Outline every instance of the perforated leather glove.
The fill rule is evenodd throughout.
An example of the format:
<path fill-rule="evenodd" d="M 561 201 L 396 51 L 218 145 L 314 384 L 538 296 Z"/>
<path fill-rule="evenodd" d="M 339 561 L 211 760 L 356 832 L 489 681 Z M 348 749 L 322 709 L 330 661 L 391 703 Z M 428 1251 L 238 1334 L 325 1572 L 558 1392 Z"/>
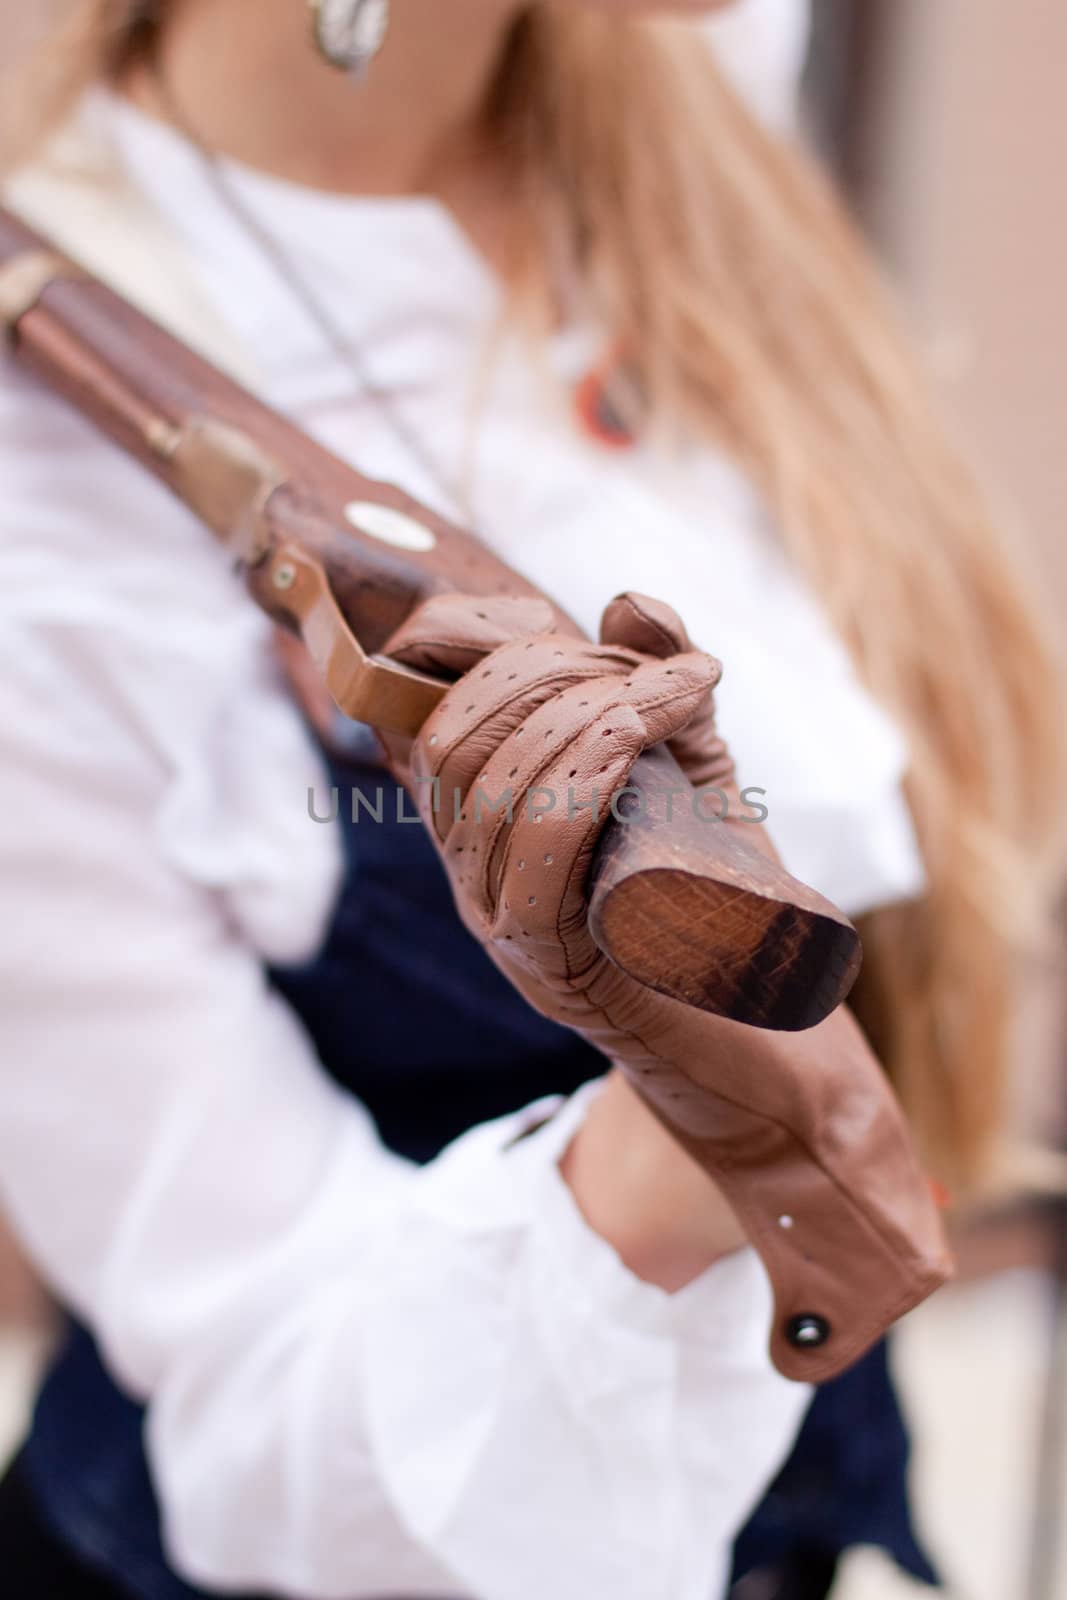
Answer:
<path fill-rule="evenodd" d="M 941 1225 L 900 1110 L 884 1075 L 846 1007 L 804 1033 L 770 1033 L 708 1015 L 645 988 L 603 955 L 589 934 L 586 883 L 593 853 L 610 812 L 608 803 L 644 750 L 666 740 L 692 782 L 724 791 L 733 817 L 741 816 L 733 765 L 715 727 L 711 692 L 720 674 L 718 662 L 693 648 L 672 610 L 638 595 L 620 596 L 605 612 L 599 646 L 551 633 L 551 613 L 540 602 L 445 595 L 425 602 L 391 638 L 386 653 L 420 669 L 460 676 L 422 730 L 410 752 L 409 781 L 448 872 L 461 918 L 503 972 L 538 1011 L 576 1030 L 620 1068 L 671 1132 L 717 1182 L 763 1259 L 776 1295 L 773 1360 L 790 1377 L 822 1382 L 852 1362 L 896 1319 L 943 1282 L 950 1272 Z M 730 820 L 714 826 L 741 827 L 771 852 L 763 827 Z"/>

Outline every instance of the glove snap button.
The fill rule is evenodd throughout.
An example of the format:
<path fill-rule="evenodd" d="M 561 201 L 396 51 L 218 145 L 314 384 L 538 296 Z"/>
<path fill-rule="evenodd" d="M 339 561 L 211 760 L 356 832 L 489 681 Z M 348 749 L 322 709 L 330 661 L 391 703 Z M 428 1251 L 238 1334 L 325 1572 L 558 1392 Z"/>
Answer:
<path fill-rule="evenodd" d="M 831 1324 L 824 1318 L 814 1314 L 801 1314 L 791 1319 L 787 1325 L 786 1334 L 789 1343 L 799 1349 L 815 1349 L 825 1344 L 831 1335 Z"/>

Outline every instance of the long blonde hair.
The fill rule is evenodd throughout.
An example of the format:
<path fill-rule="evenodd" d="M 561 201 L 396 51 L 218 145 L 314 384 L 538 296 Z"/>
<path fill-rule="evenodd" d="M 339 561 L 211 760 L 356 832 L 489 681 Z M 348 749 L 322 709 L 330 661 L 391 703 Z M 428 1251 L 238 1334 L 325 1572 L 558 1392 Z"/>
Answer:
<path fill-rule="evenodd" d="M 684 22 L 638 21 L 533 5 L 516 23 L 492 93 L 489 115 L 529 197 L 540 235 L 523 293 L 549 307 L 561 257 L 583 292 L 587 310 L 625 351 L 628 376 L 653 422 L 672 422 L 728 450 L 762 487 L 789 552 L 846 642 L 864 682 L 904 729 L 913 754 L 908 789 L 930 883 L 923 900 L 864 919 L 865 967 L 856 1006 L 913 1119 L 932 1166 L 947 1181 L 965 1185 L 977 1176 L 999 1123 L 1018 955 L 1041 910 L 1043 852 L 1059 819 L 1059 704 L 1051 658 L 974 484 L 949 444 L 863 248 L 827 183 L 806 157 L 768 134 L 739 102 Z M 80 0 L 50 44 L 33 84 L 33 141 L 64 116 L 81 86 L 120 67 L 145 8 L 125 0 Z"/>

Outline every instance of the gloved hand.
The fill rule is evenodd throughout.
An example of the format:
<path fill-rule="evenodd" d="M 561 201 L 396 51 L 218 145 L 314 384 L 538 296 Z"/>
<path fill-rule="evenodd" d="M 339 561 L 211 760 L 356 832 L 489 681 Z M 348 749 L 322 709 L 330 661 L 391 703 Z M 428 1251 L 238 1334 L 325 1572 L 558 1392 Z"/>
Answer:
<path fill-rule="evenodd" d="M 694 650 L 671 609 L 636 595 L 620 596 L 605 611 L 600 645 L 551 633 L 551 613 L 540 602 L 443 595 L 425 602 L 386 645 L 388 655 L 430 672 L 463 673 L 422 729 L 410 753 L 410 776 L 422 814 L 441 852 L 463 922 L 535 1009 L 574 1029 L 619 1066 L 651 1108 L 722 1189 L 767 1268 L 777 1300 L 771 1355 L 790 1377 L 822 1382 L 852 1362 L 896 1319 L 944 1281 L 950 1270 L 938 1217 L 899 1108 L 878 1064 L 845 1007 L 803 1034 L 770 1033 L 707 1015 L 644 988 L 601 953 L 589 933 L 585 884 L 612 793 L 623 787 L 638 754 L 666 740 L 692 782 L 713 785 L 738 802 L 733 764 L 716 732 L 711 693 L 721 671 L 712 658 Z M 721 826 L 740 826 L 773 850 L 762 826 L 726 821 Z"/>

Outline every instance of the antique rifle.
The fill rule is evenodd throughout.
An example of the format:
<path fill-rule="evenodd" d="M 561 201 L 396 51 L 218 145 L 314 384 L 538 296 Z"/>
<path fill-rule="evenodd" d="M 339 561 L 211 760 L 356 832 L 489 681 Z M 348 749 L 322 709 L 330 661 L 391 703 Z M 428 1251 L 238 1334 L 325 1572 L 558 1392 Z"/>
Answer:
<path fill-rule="evenodd" d="M 456 528 L 395 487 L 369 479 L 323 448 L 85 271 L 8 210 L 0 210 L 0 319 L 15 357 L 161 480 L 212 530 L 244 571 L 251 596 L 276 621 L 299 632 L 341 712 L 386 732 L 414 735 L 448 685 L 385 658 L 380 648 L 417 604 L 435 592 L 530 596 L 538 592 L 467 532 Z M 660 748 L 641 757 L 630 781 L 639 798 L 631 818 L 607 826 L 590 873 L 590 929 L 600 949 L 634 978 L 664 994 L 717 1015 L 764 1028 L 798 1030 L 818 1023 L 845 998 L 859 968 L 857 931 L 833 905 L 784 871 L 728 824 L 701 820 L 684 807 L 663 807 L 661 797 L 689 789 L 670 754 Z M 554 606 L 557 629 L 575 635 L 575 624 Z"/>

